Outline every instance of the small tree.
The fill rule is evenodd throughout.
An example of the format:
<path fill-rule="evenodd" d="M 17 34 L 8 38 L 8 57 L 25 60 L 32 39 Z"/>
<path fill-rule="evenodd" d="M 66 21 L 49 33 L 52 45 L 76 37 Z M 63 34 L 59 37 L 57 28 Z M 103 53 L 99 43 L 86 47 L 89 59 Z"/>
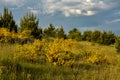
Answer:
<path fill-rule="evenodd" d="M 56 29 L 56 37 L 60 39 L 61 38 L 65 39 L 66 37 L 66 35 L 62 26 L 60 28 Z"/>
<path fill-rule="evenodd" d="M 0 29 L 2 26 L 2 16 L 0 12 Z"/>
<path fill-rule="evenodd" d="M 100 38 L 101 42 L 99 43 L 106 45 L 114 44 L 116 39 L 116 35 L 113 33 L 111 32 L 113 31 L 109 31 L 107 32 L 103 32 L 101 36 L 101 40 Z"/>
<path fill-rule="evenodd" d="M 20 26 L 20 32 L 25 31 L 23 30 L 27 29 L 31 31 L 31 35 L 35 37 L 36 38 L 41 38 L 39 37 L 42 33 L 40 32 L 42 31 L 41 28 L 37 28 L 39 27 L 38 24 L 39 26 L 39 21 L 33 13 L 27 13 L 22 19 L 21 17 Z"/>
<path fill-rule="evenodd" d="M 116 41 L 115 46 L 117 50 L 117 52 L 120 52 L 120 38 L 117 38 Z"/>
<path fill-rule="evenodd" d="M 3 16 L 1 16 L 0 26 L 5 27 L 3 28 L 8 28 L 10 32 L 15 31 L 13 32 L 17 32 L 17 25 L 16 25 L 14 20 L 13 19 L 12 12 L 11 11 L 9 12 L 7 8 L 4 8 L 4 12 Z"/>
<path fill-rule="evenodd" d="M 92 31 L 91 40 L 91 41 L 99 43 L 101 32 L 97 30 L 96 29 L 93 33 Z"/>
<path fill-rule="evenodd" d="M 44 36 L 49 37 L 55 37 L 55 33 L 56 33 L 55 27 L 51 24 L 46 28 L 44 30 Z"/>
<path fill-rule="evenodd" d="M 82 40 L 87 41 L 91 41 L 91 37 L 92 31 L 88 30 L 84 31 L 84 32 L 82 36 Z"/>
<path fill-rule="evenodd" d="M 81 33 L 78 29 L 74 28 L 75 29 L 70 30 L 68 36 L 69 39 L 74 39 L 78 41 L 81 41 L 82 39 Z"/>

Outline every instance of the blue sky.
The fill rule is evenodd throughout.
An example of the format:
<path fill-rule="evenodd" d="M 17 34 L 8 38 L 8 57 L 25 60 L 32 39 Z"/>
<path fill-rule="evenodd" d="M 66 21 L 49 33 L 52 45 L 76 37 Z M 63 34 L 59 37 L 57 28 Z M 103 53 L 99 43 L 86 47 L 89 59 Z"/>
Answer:
<path fill-rule="evenodd" d="M 51 23 L 57 27 L 61 26 L 62 25 L 64 27 L 65 31 L 69 31 L 71 29 L 75 27 L 79 29 L 81 30 L 79 31 L 83 31 L 88 29 L 92 30 L 96 29 L 105 30 L 111 30 L 116 33 L 119 34 L 120 34 L 120 0 L 0 0 L 0 13 L 3 13 L 3 9 L 5 5 L 7 8 L 13 12 L 14 19 L 15 19 L 17 24 L 19 25 L 20 19 L 22 17 L 28 12 L 32 12 L 39 18 L 40 22 L 40 26 L 44 28 L 45 27 L 46 27 Z"/>

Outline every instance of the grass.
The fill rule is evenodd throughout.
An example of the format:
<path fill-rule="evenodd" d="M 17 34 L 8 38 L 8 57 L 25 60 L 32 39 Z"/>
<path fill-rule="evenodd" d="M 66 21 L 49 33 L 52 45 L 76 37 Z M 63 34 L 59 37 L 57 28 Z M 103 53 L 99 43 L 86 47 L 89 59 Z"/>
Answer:
<path fill-rule="evenodd" d="M 93 43 L 87 42 L 81 41 L 83 42 L 79 42 L 80 47 L 77 48 L 79 49 L 81 48 L 87 50 L 87 49 L 92 50 L 98 50 L 100 54 L 104 54 L 108 56 L 113 60 L 112 64 L 100 64 L 98 65 L 86 63 L 82 61 L 83 60 L 78 58 L 80 58 L 78 54 L 77 58 L 72 66 L 55 66 L 50 63 L 47 62 L 43 63 L 38 63 L 22 61 L 15 61 L 12 59 L 12 55 L 17 54 L 16 51 L 16 44 L 0 44 L 0 66 L 1 66 L 0 70 L 2 70 L 2 73 L 0 75 L 1 80 L 119 80 L 120 78 L 120 57 L 119 53 L 117 53 L 115 48 L 114 45 L 108 46 L 101 45 Z"/>

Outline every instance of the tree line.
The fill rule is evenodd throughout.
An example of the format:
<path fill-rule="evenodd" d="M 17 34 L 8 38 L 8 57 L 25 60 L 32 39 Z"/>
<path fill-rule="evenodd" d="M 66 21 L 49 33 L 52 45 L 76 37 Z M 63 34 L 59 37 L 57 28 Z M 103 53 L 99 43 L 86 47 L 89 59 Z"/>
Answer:
<path fill-rule="evenodd" d="M 32 13 L 27 13 L 21 18 L 20 22 L 20 26 L 18 28 L 18 26 L 13 18 L 12 12 L 10 11 L 6 8 L 4 8 L 3 14 L 0 15 L 0 28 L 6 28 L 10 31 L 8 32 L 22 33 L 26 31 L 27 30 L 29 31 L 29 35 L 30 35 L 35 39 L 40 39 L 44 38 L 47 39 L 56 38 L 73 39 L 79 41 L 88 41 L 97 43 L 106 45 L 110 45 L 116 43 L 117 43 L 118 48 L 119 48 L 120 42 L 119 37 L 115 35 L 112 31 L 107 31 L 93 30 L 95 31 L 87 30 L 83 32 L 83 33 L 78 30 L 77 28 L 72 28 L 74 29 L 69 30 L 67 34 L 65 32 L 63 26 L 58 27 L 60 28 L 55 28 L 55 27 L 52 23 L 47 27 L 43 29 L 39 26 L 39 19 L 37 19 L 37 17 Z M 28 34 L 27 32 L 26 34 Z"/>

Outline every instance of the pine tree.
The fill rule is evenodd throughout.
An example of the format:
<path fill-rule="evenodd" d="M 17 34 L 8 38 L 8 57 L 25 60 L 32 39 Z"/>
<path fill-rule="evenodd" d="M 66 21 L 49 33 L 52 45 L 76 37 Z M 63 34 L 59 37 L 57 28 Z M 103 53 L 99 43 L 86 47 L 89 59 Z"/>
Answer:
<path fill-rule="evenodd" d="M 0 12 L 0 29 L 2 26 L 2 16 Z"/>
<path fill-rule="evenodd" d="M 91 39 L 92 31 L 88 30 L 87 30 L 83 32 L 82 39 L 84 41 L 91 41 Z"/>
<path fill-rule="evenodd" d="M 23 30 L 27 30 L 26 29 L 31 31 L 31 35 L 35 37 L 33 38 L 41 38 L 39 36 L 42 34 L 41 29 L 40 27 L 39 29 L 39 21 L 33 13 L 28 13 L 23 17 L 21 18 L 20 25 L 20 32 L 25 31 Z"/>
<path fill-rule="evenodd" d="M 99 30 L 94 30 L 96 31 L 92 32 L 91 39 L 91 41 L 99 43 L 100 41 L 99 42 L 101 33 Z"/>
<path fill-rule="evenodd" d="M 66 35 L 62 26 L 60 28 L 56 29 L 56 36 L 57 38 L 61 38 L 65 39 L 66 37 Z"/>
<path fill-rule="evenodd" d="M 51 24 L 46 28 L 44 30 L 44 36 L 47 37 L 55 37 L 56 33 L 55 35 L 56 32 L 55 27 L 54 28 L 53 24 Z"/>
<path fill-rule="evenodd" d="M 113 31 L 108 31 L 108 33 L 107 31 L 105 35 L 104 33 L 104 44 L 107 45 L 114 44 L 116 39 L 116 37 L 114 33 L 111 32 Z"/>
<path fill-rule="evenodd" d="M 74 28 L 75 29 L 70 30 L 68 36 L 69 39 L 74 39 L 78 41 L 81 41 L 82 39 L 81 33 L 78 29 Z"/>
<path fill-rule="evenodd" d="M 115 46 L 117 50 L 117 52 L 120 52 L 120 39 L 119 36 L 116 40 Z"/>
<path fill-rule="evenodd" d="M 10 13 L 7 8 L 4 8 L 4 13 L 2 17 L 1 18 L 1 26 L 5 28 L 8 28 L 10 32 L 12 31 L 17 32 L 17 25 L 16 25 L 12 15 L 12 14 L 11 10 Z"/>

